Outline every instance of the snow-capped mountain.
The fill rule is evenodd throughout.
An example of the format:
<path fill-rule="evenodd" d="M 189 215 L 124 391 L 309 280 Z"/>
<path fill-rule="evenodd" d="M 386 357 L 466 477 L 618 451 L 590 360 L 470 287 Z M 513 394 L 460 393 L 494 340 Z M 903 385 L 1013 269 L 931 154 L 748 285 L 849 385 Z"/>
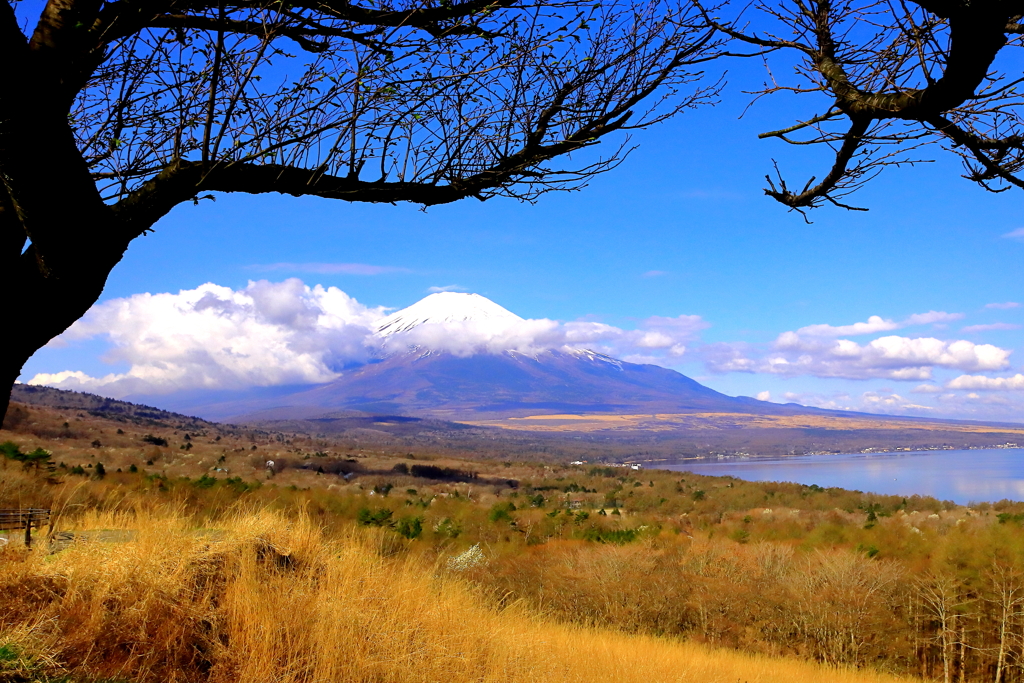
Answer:
<path fill-rule="evenodd" d="M 523 323 L 524 319 L 483 296 L 473 293 L 442 292 L 432 294 L 410 306 L 394 313 L 381 320 L 377 327 L 377 334 L 383 338 L 402 332 L 407 332 L 418 326 L 426 324 L 469 323 L 497 332 L 519 323 Z"/>
<path fill-rule="evenodd" d="M 478 294 L 444 292 L 433 294 L 380 320 L 375 335 L 381 341 L 382 352 L 375 362 L 345 370 L 339 378 L 326 384 L 275 390 L 273 395 L 252 393 L 236 400 L 185 408 L 210 419 L 225 419 L 260 411 L 265 420 L 277 410 L 292 417 L 348 409 L 376 413 L 399 413 L 455 419 L 514 416 L 547 413 L 672 413 L 696 411 L 741 412 L 772 412 L 783 408 L 748 398 L 733 398 L 715 391 L 675 371 L 660 366 L 629 363 L 589 349 L 568 346 L 556 335 L 537 345 L 536 340 L 559 325 L 550 320 L 526 320 Z"/>

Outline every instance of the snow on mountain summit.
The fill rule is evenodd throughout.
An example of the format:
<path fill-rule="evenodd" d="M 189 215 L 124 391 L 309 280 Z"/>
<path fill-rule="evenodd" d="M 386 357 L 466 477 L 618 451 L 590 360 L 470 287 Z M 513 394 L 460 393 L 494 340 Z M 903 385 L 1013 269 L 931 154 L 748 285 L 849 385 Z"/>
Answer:
<path fill-rule="evenodd" d="M 473 293 L 441 292 L 432 294 L 410 306 L 394 313 L 381 320 L 377 328 L 377 334 L 382 337 L 408 331 L 425 324 L 469 323 L 482 328 L 490 328 L 496 331 L 506 329 L 519 323 L 523 323 L 524 319 L 483 296 Z"/>

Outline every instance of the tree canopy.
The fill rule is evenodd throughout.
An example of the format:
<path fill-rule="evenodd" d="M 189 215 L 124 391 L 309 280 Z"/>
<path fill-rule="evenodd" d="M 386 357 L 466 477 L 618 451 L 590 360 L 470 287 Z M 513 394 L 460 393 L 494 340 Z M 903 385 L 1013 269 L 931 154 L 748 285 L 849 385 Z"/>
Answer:
<path fill-rule="evenodd" d="M 832 150 L 831 168 L 801 186 L 790 187 L 776 167 L 775 177 L 769 176 L 766 194 L 798 212 L 826 204 L 862 210 L 847 203 L 846 197 L 887 167 L 928 160 L 927 145 L 937 145 L 962 158 L 965 178 L 996 193 L 1015 187 L 1024 189 L 1024 137 L 1020 123 L 1024 94 L 1019 60 L 1022 43 L 1024 8 L 1019 3 L 989 0 L 773 0 L 755 2 L 748 15 L 721 20 L 707 10 L 708 21 L 734 40 L 762 50 L 770 70 L 759 96 L 790 93 L 808 101 L 807 116 L 783 129 L 762 133 L 761 138 L 776 138 L 795 145 L 826 146 Z"/>
<path fill-rule="evenodd" d="M 9 324 L 19 331 L 3 358 L 4 382 L 10 387 L 30 355 L 78 319 L 99 297 L 107 276 L 130 244 L 180 203 L 197 203 L 216 192 L 281 193 L 365 202 L 411 202 L 428 205 L 501 195 L 530 200 L 549 190 L 580 188 L 594 174 L 613 168 L 628 150 L 628 132 L 711 100 L 718 84 L 701 80 L 701 64 L 719 54 L 721 39 L 691 3 L 674 1 L 524 2 L 516 0 L 316 0 L 48 0 L 36 17 L 28 4 L 7 0 L 0 4 L 0 228 Z M 618 143 L 602 154 L 586 150 L 616 132 Z"/>

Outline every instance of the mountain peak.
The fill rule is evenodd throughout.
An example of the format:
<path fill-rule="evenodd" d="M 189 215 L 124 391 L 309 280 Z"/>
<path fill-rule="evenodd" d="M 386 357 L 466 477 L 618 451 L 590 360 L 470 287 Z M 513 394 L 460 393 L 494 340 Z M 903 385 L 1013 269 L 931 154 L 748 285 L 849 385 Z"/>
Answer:
<path fill-rule="evenodd" d="M 485 297 L 474 293 L 441 292 L 429 295 L 409 307 L 400 310 L 384 318 L 378 325 L 377 334 L 383 337 L 410 330 L 420 325 L 434 323 L 459 323 L 468 322 L 498 327 L 506 327 L 512 324 L 523 322 L 522 318 Z"/>

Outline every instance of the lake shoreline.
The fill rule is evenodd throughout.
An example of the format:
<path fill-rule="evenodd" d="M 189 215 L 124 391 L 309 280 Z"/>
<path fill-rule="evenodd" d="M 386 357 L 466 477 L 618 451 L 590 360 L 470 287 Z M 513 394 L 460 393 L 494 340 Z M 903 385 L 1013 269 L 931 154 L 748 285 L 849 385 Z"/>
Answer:
<path fill-rule="evenodd" d="M 1003 500 L 1024 500 L 1024 456 L 1018 453 L 1022 447 L 1008 445 L 992 448 L 942 449 L 787 455 L 727 455 L 642 462 L 645 467 L 664 470 L 686 472 L 710 476 L 731 476 L 750 481 L 782 481 L 862 491 L 885 495 L 930 496 L 962 505 Z"/>

